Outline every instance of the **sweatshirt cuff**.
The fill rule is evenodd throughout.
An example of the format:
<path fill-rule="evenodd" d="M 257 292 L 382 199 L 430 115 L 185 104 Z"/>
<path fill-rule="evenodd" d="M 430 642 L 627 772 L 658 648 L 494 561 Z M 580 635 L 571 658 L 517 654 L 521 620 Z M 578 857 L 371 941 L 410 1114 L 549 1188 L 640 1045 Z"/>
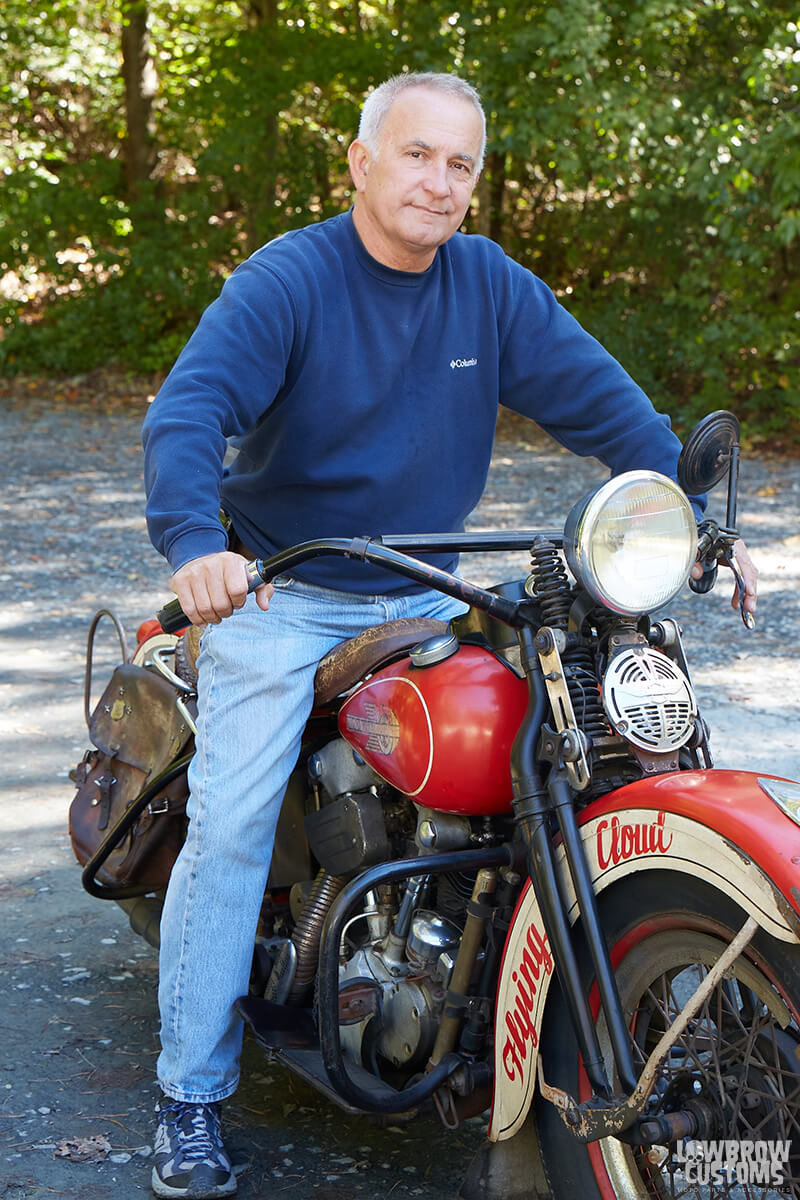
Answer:
<path fill-rule="evenodd" d="M 167 558 L 173 573 L 194 559 L 207 555 L 225 551 L 228 546 L 227 535 L 220 526 L 217 530 L 206 529 L 193 531 L 179 536 L 169 547 Z"/>

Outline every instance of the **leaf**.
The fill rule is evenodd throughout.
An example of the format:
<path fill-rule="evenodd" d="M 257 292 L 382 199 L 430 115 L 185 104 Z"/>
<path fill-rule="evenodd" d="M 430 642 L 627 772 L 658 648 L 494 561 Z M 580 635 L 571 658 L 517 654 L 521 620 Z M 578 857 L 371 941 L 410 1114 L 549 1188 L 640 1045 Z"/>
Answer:
<path fill-rule="evenodd" d="M 88 1162 L 95 1163 L 103 1161 L 111 1151 L 111 1144 L 103 1134 L 73 1138 L 58 1142 L 53 1156 L 66 1158 L 73 1162 L 80 1163 Z"/>

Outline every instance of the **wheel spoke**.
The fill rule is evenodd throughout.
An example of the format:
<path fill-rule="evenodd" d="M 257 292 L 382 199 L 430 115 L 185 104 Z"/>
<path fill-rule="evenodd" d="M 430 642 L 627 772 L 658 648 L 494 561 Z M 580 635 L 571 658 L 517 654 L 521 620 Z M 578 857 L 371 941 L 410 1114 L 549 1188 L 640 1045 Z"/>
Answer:
<path fill-rule="evenodd" d="M 760 929 L 704 1000 L 662 1060 L 645 1117 L 683 1113 L 682 1127 L 693 1128 L 693 1137 L 660 1145 L 635 1147 L 611 1137 L 580 1151 L 549 1105 L 537 1117 L 544 1123 L 541 1150 L 557 1200 L 596 1200 L 610 1196 L 655 1200 L 800 1200 L 800 945 L 773 939 Z M 637 1074 L 745 920 L 739 908 L 705 882 L 663 872 L 641 872 L 641 876 L 602 897 L 601 917 L 608 945 L 614 956 L 620 998 L 631 1029 L 631 1051 Z M 558 1009 L 552 1010 L 541 1052 L 552 1065 L 554 1077 L 569 1075 L 575 1051 Z M 597 1030 L 605 1061 L 614 1063 L 606 1021 L 600 1018 Z M 573 1094 L 588 1100 L 585 1078 L 578 1074 Z M 788 1142 L 789 1161 L 771 1159 Z M 772 1184 L 774 1165 L 782 1167 L 783 1182 Z M 737 1179 L 737 1166 L 750 1172 L 746 1183 Z M 593 984 L 593 971 L 586 961 L 587 987 Z"/>
<path fill-rule="evenodd" d="M 796 1139 L 800 1147 L 800 1059 L 788 1053 L 800 1043 L 795 1026 L 789 1035 L 779 1028 L 777 998 L 774 1013 L 735 972 L 732 979 L 722 980 L 700 1008 L 662 1066 L 659 1094 L 684 1084 L 687 1101 L 699 1094 L 714 1104 L 718 1127 L 699 1135 L 703 1140 L 768 1141 Z M 651 1196 L 660 1200 L 763 1200 L 767 1197 L 800 1197 L 798 1176 L 789 1174 L 796 1164 L 787 1164 L 785 1180 L 779 1192 L 763 1184 L 741 1183 L 722 1174 L 719 1182 L 690 1183 L 677 1161 L 668 1159 L 661 1168 L 648 1161 L 643 1150 L 635 1153 L 640 1179 Z M 645 986 L 635 1007 L 632 1040 L 637 1061 L 642 1063 L 709 970 L 704 962 L 686 963 L 662 971 Z"/>

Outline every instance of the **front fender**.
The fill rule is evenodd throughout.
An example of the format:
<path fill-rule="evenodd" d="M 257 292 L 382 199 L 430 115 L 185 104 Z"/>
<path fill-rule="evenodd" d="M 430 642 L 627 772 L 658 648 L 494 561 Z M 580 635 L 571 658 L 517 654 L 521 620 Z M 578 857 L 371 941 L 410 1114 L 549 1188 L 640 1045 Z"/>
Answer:
<path fill-rule="evenodd" d="M 759 787 L 757 774 L 713 769 L 670 774 L 630 784 L 589 805 L 579 817 L 581 834 L 596 894 L 631 873 L 643 870 L 668 870 L 700 877 L 732 898 L 772 936 L 786 942 L 800 942 L 800 827 Z M 523 1125 L 533 1099 L 541 1028 L 553 966 L 538 904 L 529 881 L 523 889 L 507 936 L 498 984 L 495 1013 L 494 1092 L 488 1138 L 494 1142 L 511 1137 Z M 561 844 L 555 848 L 556 864 L 572 924 L 578 919 L 577 904 Z"/>

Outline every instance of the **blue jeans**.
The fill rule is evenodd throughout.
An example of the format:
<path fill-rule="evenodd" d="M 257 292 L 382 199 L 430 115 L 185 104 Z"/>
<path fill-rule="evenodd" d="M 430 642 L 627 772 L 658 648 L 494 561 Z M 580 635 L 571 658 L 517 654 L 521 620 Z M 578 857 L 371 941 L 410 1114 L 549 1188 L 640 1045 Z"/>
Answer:
<path fill-rule="evenodd" d="M 161 921 L 159 996 L 162 1050 L 156 1067 L 163 1092 L 177 1100 L 212 1103 L 233 1094 L 238 1082 L 242 1024 L 232 1004 L 247 992 L 257 923 L 267 879 L 281 801 L 299 753 L 302 732 L 312 707 L 314 676 L 318 662 L 332 647 L 369 627 L 399 618 L 427 616 L 447 620 L 465 610 L 464 604 L 435 592 L 382 596 L 349 594 L 278 576 L 268 613 L 259 609 L 253 596 L 233 615 L 205 631 L 198 660 L 198 726 L 195 755 L 190 766 L 189 827 L 186 842 L 172 872 Z"/>

